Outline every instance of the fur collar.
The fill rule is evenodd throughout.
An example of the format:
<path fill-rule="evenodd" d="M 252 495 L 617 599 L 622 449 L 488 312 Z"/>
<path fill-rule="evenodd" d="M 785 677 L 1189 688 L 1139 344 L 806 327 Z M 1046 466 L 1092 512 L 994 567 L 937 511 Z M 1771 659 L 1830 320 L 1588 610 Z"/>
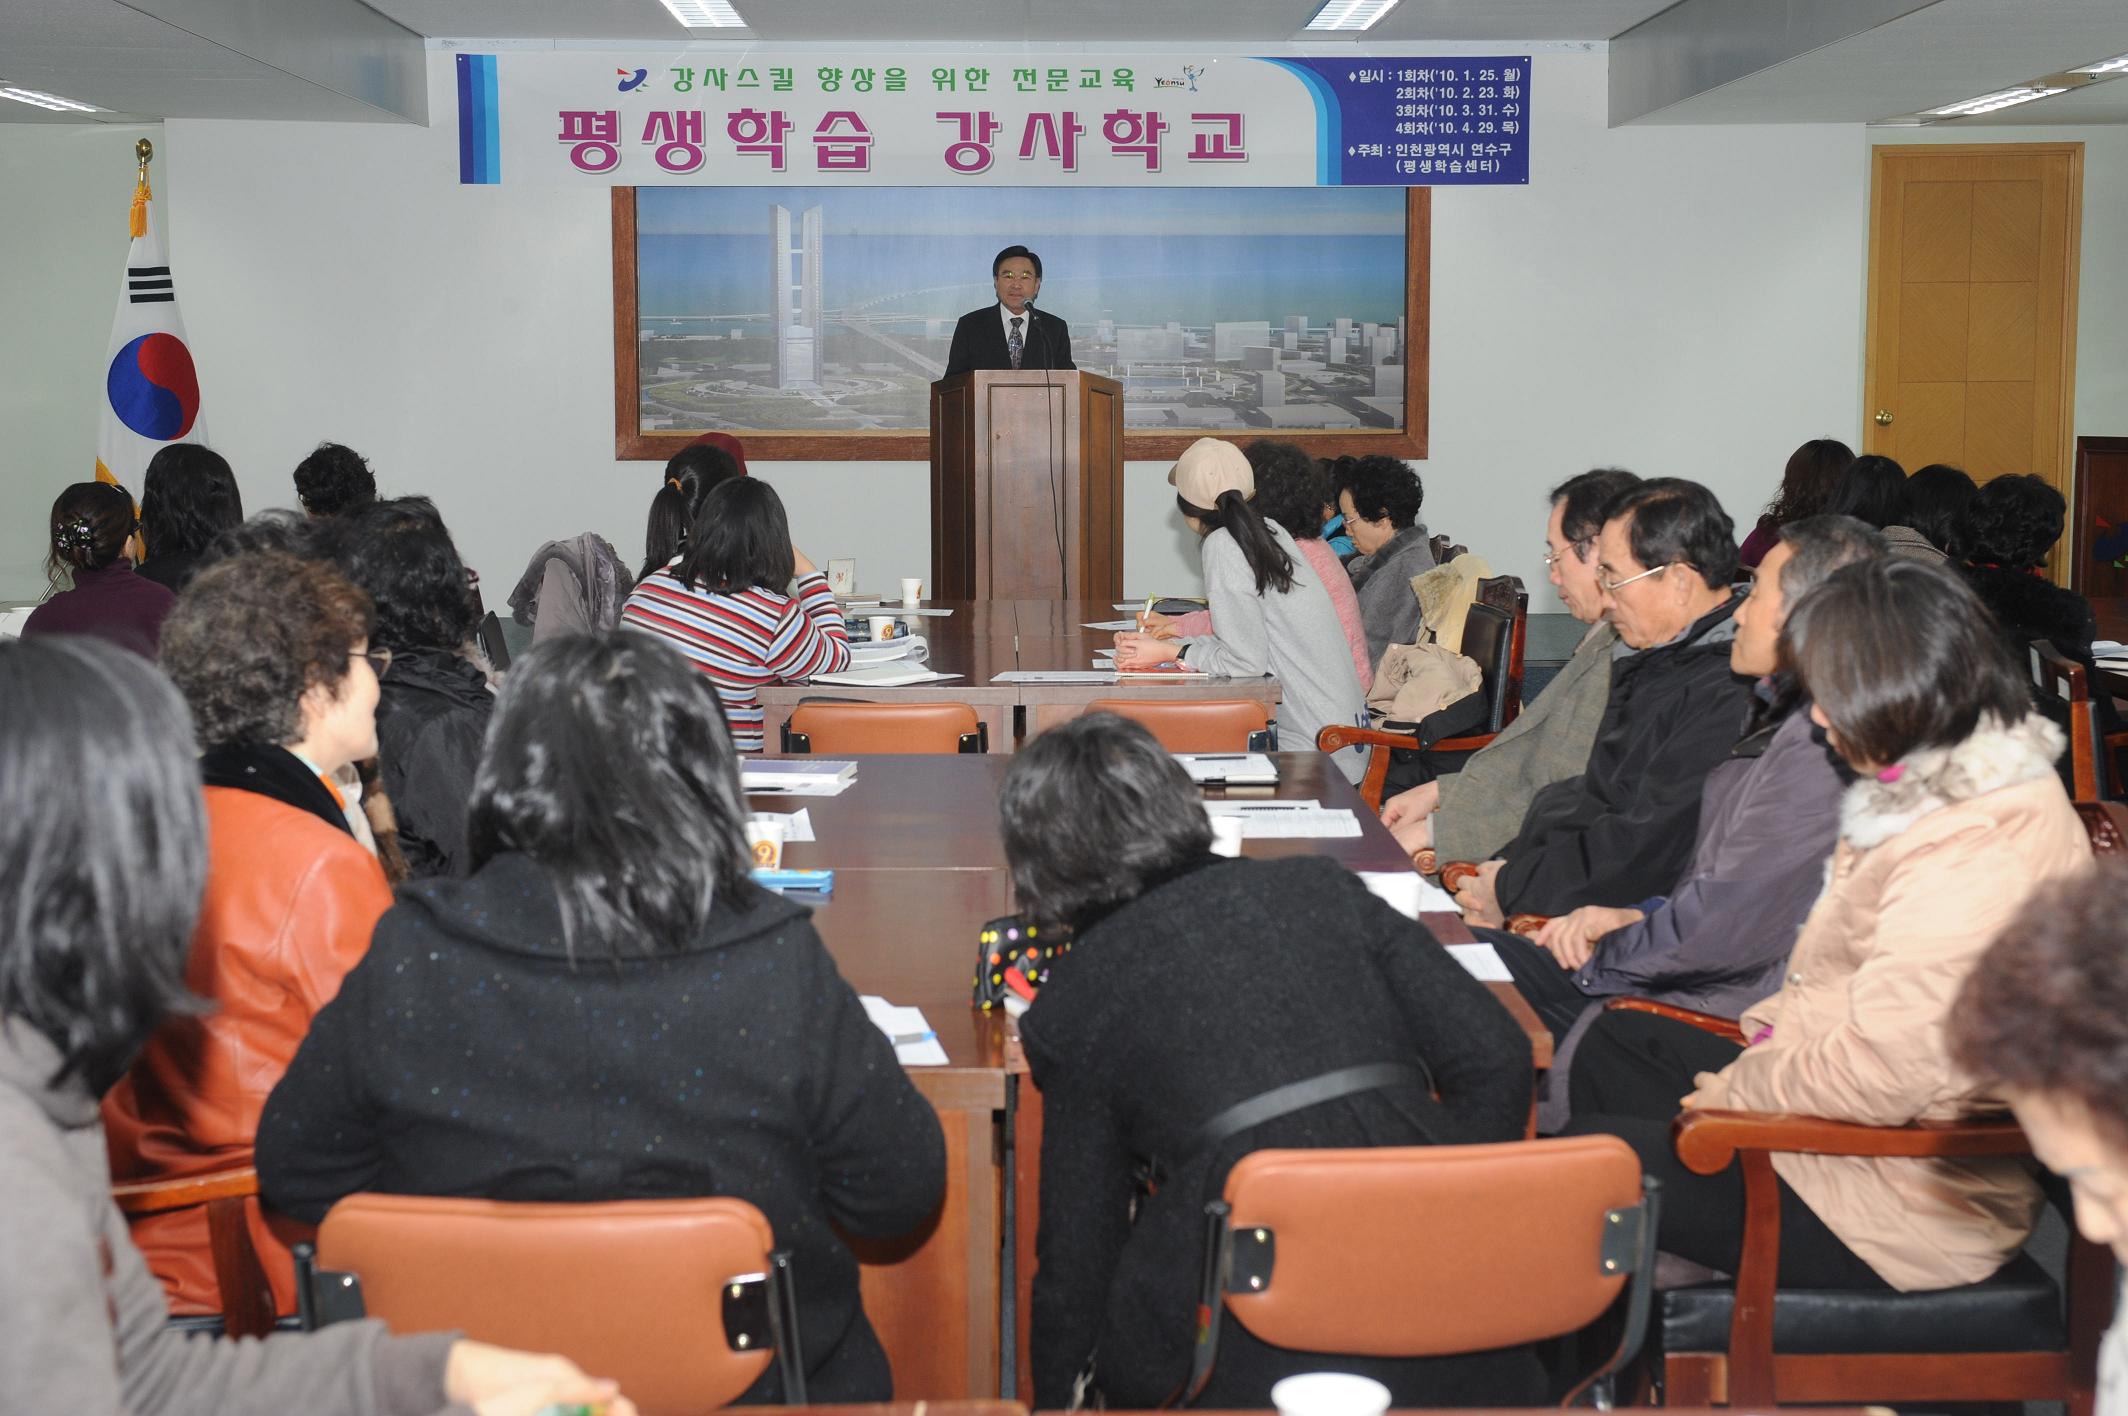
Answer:
<path fill-rule="evenodd" d="M 1841 808 L 1841 837 L 1857 849 L 1868 849 L 1899 835 L 1932 812 L 2029 781 L 2052 777 L 2065 740 L 2061 730 L 2035 714 L 2013 725 L 1990 719 L 1961 744 L 1912 752 L 1900 765 L 1905 769 L 1894 782 L 1867 773 L 1847 789 Z"/>

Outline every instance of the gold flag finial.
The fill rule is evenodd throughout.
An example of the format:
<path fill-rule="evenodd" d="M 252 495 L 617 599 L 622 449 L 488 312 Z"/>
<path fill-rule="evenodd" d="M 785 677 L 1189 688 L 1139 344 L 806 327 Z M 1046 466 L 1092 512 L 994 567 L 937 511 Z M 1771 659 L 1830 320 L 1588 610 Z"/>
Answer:
<path fill-rule="evenodd" d="M 154 150 L 152 142 L 148 139 L 142 138 L 137 141 L 135 145 L 136 156 L 143 175 L 153 158 Z"/>

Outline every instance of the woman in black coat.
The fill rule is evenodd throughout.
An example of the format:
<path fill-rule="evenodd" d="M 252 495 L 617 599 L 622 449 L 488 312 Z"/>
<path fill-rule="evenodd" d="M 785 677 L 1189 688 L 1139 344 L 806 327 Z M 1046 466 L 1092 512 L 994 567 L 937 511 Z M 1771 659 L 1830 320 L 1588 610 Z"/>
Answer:
<path fill-rule="evenodd" d="M 558 637 L 527 654 L 502 692 L 470 806 L 471 878 L 409 885 L 334 1000 L 319 1015 L 262 1116 L 256 1156 L 263 1190 L 274 1209 L 314 1222 L 340 1197 L 361 1191 L 571 1202 L 709 1195 L 741 1197 L 765 1212 L 779 1246 L 790 1249 L 811 1400 L 884 1401 L 892 1394 L 886 1358 L 860 1307 L 857 1263 L 832 1226 L 858 1236 L 897 1236 L 922 1224 L 944 1194 L 944 1151 L 939 1122 L 830 960 L 804 909 L 751 883 L 734 751 L 715 702 L 676 651 L 649 636 Z M 742 1400 L 776 1402 L 783 1396 L 773 1365 Z"/>
<path fill-rule="evenodd" d="M 1176 1391 L 1188 1373 L 1204 1234 L 1202 1211 L 1235 1161 L 1252 1150 L 1500 1141 L 1520 1137 L 1532 1101 L 1530 1047 L 1504 1010 L 1423 929 L 1368 893 L 1357 877 L 1322 857 L 1228 861 L 1209 854 L 1210 825 L 1189 777 L 1141 726 L 1098 713 L 1045 732 L 1013 760 L 1002 797 L 1005 843 L 1021 905 L 1032 918 L 1073 925 L 1077 939 L 1021 1022 L 1022 1039 L 1045 1113 L 1031 1355 L 1038 1408 L 1064 1407 L 1086 1365 L 1109 1407 L 1152 1407 Z M 1526 1348 L 1418 1361 L 1323 1356 L 1263 1345 L 1236 1324 L 1229 1326 L 1200 1406 L 1266 1407 L 1274 1380 L 1327 1365 L 1383 1380 L 1399 1406 L 1538 1404 L 1544 1397 L 1541 1372 Z M 1387 1062 L 1420 1064 L 1408 1083 L 1338 1096 L 1247 1129 L 1206 1151 L 1192 1151 L 1191 1137 L 1228 1108 L 1270 1090 L 1344 1068 Z M 1133 1205 L 1144 1166 L 1159 1174 L 1157 1192 Z"/>

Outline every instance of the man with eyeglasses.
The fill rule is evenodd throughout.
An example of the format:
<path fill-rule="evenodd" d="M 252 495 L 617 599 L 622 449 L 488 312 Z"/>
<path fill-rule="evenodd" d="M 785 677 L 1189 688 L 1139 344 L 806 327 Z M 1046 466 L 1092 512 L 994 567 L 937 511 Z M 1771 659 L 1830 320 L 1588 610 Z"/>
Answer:
<path fill-rule="evenodd" d="M 1726 757 L 1745 726 L 1753 682 L 1731 670 L 1737 555 L 1732 522 L 1707 488 L 1680 478 L 1644 481 L 1613 502 L 1597 541 L 1596 581 L 1604 611 L 1629 656 L 1616 661 L 1605 711 L 1583 772 L 1539 791 L 1515 837 L 1457 895 L 1469 923 L 1497 927 L 1508 913 L 1559 915 L 1583 905 L 1630 906 L 1672 888 L 1691 857 L 1705 775 Z"/>
<path fill-rule="evenodd" d="M 1568 662 L 1507 728 L 1456 771 L 1388 798 L 1381 817 L 1408 853 L 1433 849 L 1439 861 L 1486 861 L 1514 838 L 1538 790 L 1584 770 L 1608 697 L 1617 637 L 1604 617 L 1596 576 L 1596 542 L 1609 504 L 1640 481 L 1634 473 L 1609 467 L 1578 474 L 1551 490 L 1545 559 L 1549 580 L 1568 612 L 1591 628 Z"/>

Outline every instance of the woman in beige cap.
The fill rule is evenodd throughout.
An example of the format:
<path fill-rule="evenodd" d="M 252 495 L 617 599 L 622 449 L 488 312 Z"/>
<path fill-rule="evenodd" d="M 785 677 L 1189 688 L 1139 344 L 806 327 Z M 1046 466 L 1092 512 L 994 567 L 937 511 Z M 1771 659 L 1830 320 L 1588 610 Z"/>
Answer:
<path fill-rule="evenodd" d="M 1191 669 L 1223 677 L 1276 676 L 1281 688 L 1280 745 L 1305 751 L 1323 726 L 1365 722 L 1364 694 L 1330 595 L 1285 529 L 1264 519 L 1252 505 L 1255 478 L 1247 458 L 1232 443 L 1203 437 L 1188 447 L 1169 473 L 1181 515 L 1202 538 L 1203 574 L 1214 632 L 1164 642 L 1138 632 L 1117 634 L 1118 669 L 1149 669 L 1173 658 Z M 1359 782 L 1367 766 L 1365 749 L 1345 749 L 1332 758 L 1347 780 Z"/>

